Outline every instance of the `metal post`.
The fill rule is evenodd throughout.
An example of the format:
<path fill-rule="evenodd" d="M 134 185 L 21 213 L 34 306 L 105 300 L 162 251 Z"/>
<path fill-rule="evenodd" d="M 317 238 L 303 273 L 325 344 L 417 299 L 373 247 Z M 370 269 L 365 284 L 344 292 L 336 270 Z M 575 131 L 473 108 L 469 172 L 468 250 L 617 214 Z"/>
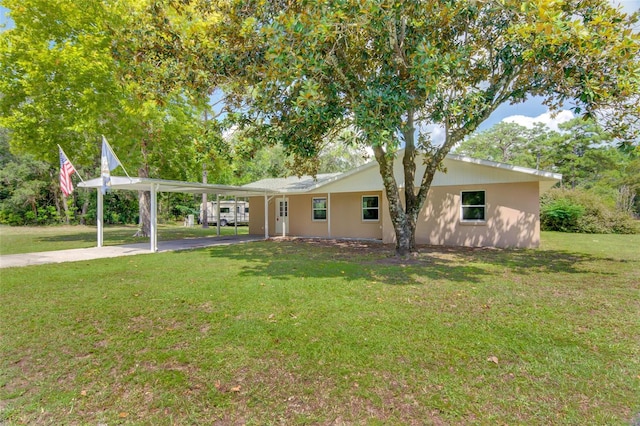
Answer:
<path fill-rule="evenodd" d="M 238 205 L 237 196 L 234 195 L 234 227 L 236 237 L 238 234 L 238 227 L 237 229 L 238 221 Z"/>
<path fill-rule="evenodd" d="M 327 217 L 327 227 L 328 237 L 331 238 L 331 216 L 330 211 L 331 201 L 331 193 L 327 193 L 327 212 L 326 210 Z"/>
<path fill-rule="evenodd" d="M 97 247 L 103 247 L 103 222 L 104 218 L 103 211 L 103 199 L 102 188 L 97 188 Z"/>
<path fill-rule="evenodd" d="M 286 197 L 283 193 L 282 206 L 282 237 L 286 237 L 286 227 L 288 212 L 288 207 L 286 204 Z"/>
<path fill-rule="evenodd" d="M 203 228 L 208 228 L 208 210 L 207 193 L 203 191 L 202 198 L 202 206 L 200 214 L 202 218 L 201 224 Z M 207 165 L 203 164 L 203 184 L 207 184 L 207 173 L 206 166 Z"/>
<path fill-rule="evenodd" d="M 220 198 L 219 194 L 216 194 L 216 207 L 217 213 L 216 211 L 217 216 L 216 225 L 217 232 L 217 236 L 219 236 L 221 235 L 220 228 L 221 217 L 220 208 Z"/>
<path fill-rule="evenodd" d="M 157 185 L 152 183 L 150 190 L 151 196 L 151 204 L 150 209 L 151 209 L 150 238 L 150 249 L 153 253 L 158 251 L 157 238 Z"/>
<path fill-rule="evenodd" d="M 269 214 L 268 209 L 268 198 L 266 193 L 265 192 L 264 199 L 264 221 L 265 239 L 269 239 L 269 227 L 268 218 Z"/>

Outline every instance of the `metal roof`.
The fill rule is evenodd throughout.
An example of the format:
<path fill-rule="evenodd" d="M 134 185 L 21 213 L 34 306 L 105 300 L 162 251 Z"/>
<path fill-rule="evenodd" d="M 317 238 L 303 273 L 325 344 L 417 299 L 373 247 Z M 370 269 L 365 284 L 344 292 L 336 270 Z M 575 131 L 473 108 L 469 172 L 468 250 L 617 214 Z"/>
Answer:
<path fill-rule="evenodd" d="M 282 193 L 297 193 L 310 191 L 338 178 L 343 176 L 343 173 L 332 173 L 328 174 L 319 174 L 315 177 L 311 176 L 304 176 L 298 177 L 294 176 L 285 178 L 268 178 L 242 186 L 248 190 L 253 190 L 256 188 L 267 188 L 273 192 Z"/>
<path fill-rule="evenodd" d="M 133 177 L 112 176 L 110 189 L 150 191 L 153 184 L 157 192 L 174 192 L 202 194 L 202 193 L 237 196 L 260 196 L 278 194 L 290 194 L 311 192 L 334 182 L 340 182 L 378 165 L 376 161 L 372 161 L 364 165 L 344 173 L 319 174 L 315 176 L 309 176 L 265 179 L 241 186 L 235 186 L 145 178 Z M 446 160 L 487 167 L 496 170 L 501 170 L 527 176 L 531 179 L 541 182 L 544 191 L 562 179 L 562 175 L 546 171 L 533 169 L 459 155 L 448 154 Z M 90 188 L 102 188 L 102 178 L 96 178 L 78 184 L 79 187 Z M 398 151 L 395 162 L 401 161 L 402 151 Z M 379 189 L 383 189 L 381 182 Z"/>
<path fill-rule="evenodd" d="M 353 181 L 362 172 L 369 172 L 379 164 L 374 160 L 363 165 L 343 173 L 320 174 L 315 177 L 309 176 L 265 179 L 242 186 L 247 189 L 266 188 L 274 193 L 306 193 L 318 190 L 322 187 L 332 183 L 335 191 L 335 185 L 341 185 L 345 182 L 354 182 L 348 190 L 371 190 L 373 185 L 378 190 L 383 190 L 383 185 L 377 173 L 373 180 L 369 178 L 364 181 Z M 510 173 L 501 175 L 505 182 L 528 180 L 540 182 L 542 190 L 546 191 L 562 179 L 562 175 L 547 171 L 534 169 L 486 160 L 478 159 L 456 154 L 448 154 L 445 161 L 482 166 L 492 170 Z M 394 168 L 402 167 L 402 160 L 403 150 L 399 150 L 396 155 Z M 400 170 L 395 170 L 396 176 L 403 176 Z M 417 157 L 417 164 L 419 169 L 421 157 Z M 404 182 L 399 178 L 399 185 L 404 187 Z M 446 173 L 440 172 L 437 174 L 446 176 Z M 469 180 L 466 184 L 473 183 L 473 180 Z M 520 177 L 514 181 L 512 177 Z M 415 178 L 420 178 L 418 173 Z M 446 183 L 453 186 L 454 183 Z M 457 185 L 462 183 L 455 183 Z"/>
<path fill-rule="evenodd" d="M 135 177 L 111 176 L 111 181 L 110 190 L 135 190 L 149 191 L 154 184 L 157 192 L 169 192 L 192 193 L 202 194 L 202 193 L 226 195 L 245 196 L 258 196 L 267 194 L 274 194 L 273 190 L 260 187 L 248 187 L 200 183 Z M 90 180 L 78 183 L 78 187 L 89 188 L 102 188 L 102 178 L 96 178 Z"/>

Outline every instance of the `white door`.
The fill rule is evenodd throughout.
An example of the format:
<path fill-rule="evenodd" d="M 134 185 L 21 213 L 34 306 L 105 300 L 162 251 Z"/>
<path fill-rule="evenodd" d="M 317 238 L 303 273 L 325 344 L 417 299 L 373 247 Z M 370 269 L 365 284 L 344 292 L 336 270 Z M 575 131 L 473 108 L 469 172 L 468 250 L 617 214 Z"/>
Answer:
<path fill-rule="evenodd" d="M 288 209 L 288 199 L 278 198 L 280 199 L 276 199 L 275 207 L 276 209 L 275 214 L 276 222 L 275 227 L 277 235 L 285 235 L 289 232 Z M 283 231 L 283 223 L 284 225 L 284 234 Z"/>

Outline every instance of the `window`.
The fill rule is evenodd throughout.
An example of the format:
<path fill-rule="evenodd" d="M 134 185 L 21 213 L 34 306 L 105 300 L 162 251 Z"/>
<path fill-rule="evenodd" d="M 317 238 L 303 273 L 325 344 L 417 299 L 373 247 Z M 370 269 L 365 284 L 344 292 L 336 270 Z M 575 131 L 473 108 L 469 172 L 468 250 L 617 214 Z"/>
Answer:
<path fill-rule="evenodd" d="M 327 217 L 327 198 L 312 198 L 312 219 L 315 221 L 326 221 Z"/>
<path fill-rule="evenodd" d="M 461 193 L 461 220 L 464 221 L 473 221 L 471 222 L 485 221 L 485 211 L 486 207 L 485 202 L 485 191 L 465 191 Z"/>
<path fill-rule="evenodd" d="M 279 201 L 279 217 L 288 217 L 288 201 Z"/>
<path fill-rule="evenodd" d="M 379 196 L 362 196 L 362 220 L 367 221 L 379 221 Z"/>
<path fill-rule="evenodd" d="M 230 208 L 228 207 L 221 207 L 220 209 L 220 213 L 230 213 Z"/>

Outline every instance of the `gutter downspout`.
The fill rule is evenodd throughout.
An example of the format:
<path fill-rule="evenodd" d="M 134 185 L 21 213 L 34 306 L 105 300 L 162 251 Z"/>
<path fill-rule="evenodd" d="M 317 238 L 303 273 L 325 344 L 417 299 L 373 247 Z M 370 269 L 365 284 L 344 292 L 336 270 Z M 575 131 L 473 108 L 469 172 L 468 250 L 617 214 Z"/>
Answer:
<path fill-rule="evenodd" d="M 269 200 L 265 190 L 264 201 L 264 222 L 265 240 L 269 239 L 269 233 L 268 214 L 268 204 Z"/>
<path fill-rule="evenodd" d="M 328 193 L 327 196 L 327 233 L 329 238 L 331 238 L 331 213 L 330 215 L 331 207 L 331 193 Z"/>

